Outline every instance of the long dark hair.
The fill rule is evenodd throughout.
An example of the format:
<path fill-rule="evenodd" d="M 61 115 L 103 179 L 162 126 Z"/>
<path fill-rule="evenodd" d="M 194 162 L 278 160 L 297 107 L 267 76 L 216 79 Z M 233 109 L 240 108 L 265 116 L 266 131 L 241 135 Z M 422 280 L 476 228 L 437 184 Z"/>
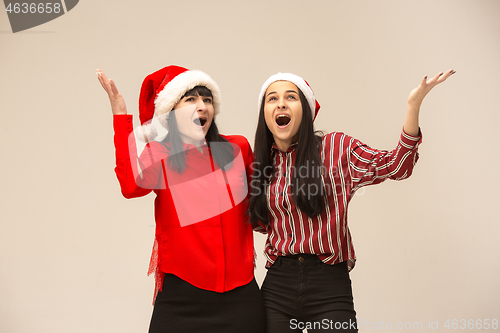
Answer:
<path fill-rule="evenodd" d="M 183 172 L 186 167 L 186 154 L 183 142 L 180 135 L 176 119 L 175 112 L 170 112 L 169 115 L 168 122 L 169 132 L 163 142 L 165 143 L 170 142 L 169 148 L 171 153 L 167 160 L 167 164 L 170 169 L 179 173 Z M 234 158 L 234 154 L 232 145 L 228 143 L 226 139 L 221 136 L 214 119 L 205 137 L 206 142 L 211 149 L 211 153 L 214 160 L 221 169 L 229 167 Z M 181 99 L 188 96 L 192 96 L 213 97 L 211 91 L 204 86 L 197 86 L 183 94 Z M 224 142 L 228 144 L 220 144 L 210 145 L 214 142 Z"/>
<path fill-rule="evenodd" d="M 296 206 L 310 217 L 316 216 L 323 211 L 325 204 L 325 190 L 321 176 L 322 165 L 320 155 L 322 132 L 314 132 L 312 113 L 304 94 L 299 90 L 299 95 L 302 106 L 302 118 L 298 133 L 297 149 L 295 163 L 291 177 L 291 186 L 292 198 Z M 266 189 L 272 180 L 275 171 L 272 161 L 273 157 L 271 151 L 274 140 L 273 136 L 266 123 L 264 113 L 265 95 L 261 104 L 254 145 L 255 157 L 254 170 L 251 185 L 251 195 L 249 203 L 249 214 L 252 225 L 257 226 L 259 222 L 265 225 L 269 224 L 269 215 L 266 197 Z M 317 189 L 314 194 L 309 193 L 311 188 Z M 306 169 L 306 174 L 300 171 Z M 302 191 L 296 189 L 308 189 Z"/>

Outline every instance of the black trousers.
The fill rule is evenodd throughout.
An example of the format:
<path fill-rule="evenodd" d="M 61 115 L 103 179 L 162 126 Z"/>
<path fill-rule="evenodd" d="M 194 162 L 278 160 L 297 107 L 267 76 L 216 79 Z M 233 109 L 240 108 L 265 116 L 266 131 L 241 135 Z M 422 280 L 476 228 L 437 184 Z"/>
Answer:
<path fill-rule="evenodd" d="M 265 312 L 261 292 L 254 278 L 249 284 L 224 293 L 219 293 L 198 288 L 172 274 L 165 274 L 163 289 L 156 298 L 150 325 L 149 333 L 197 333 L 201 332 L 214 333 L 265 333 Z"/>
<path fill-rule="evenodd" d="M 357 332 L 356 314 L 354 308 L 350 277 L 348 271 L 347 262 L 332 265 L 324 264 L 316 255 L 301 254 L 292 256 L 279 257 L 273 265 L 269 268 L 261 289 L 263 294 L 267 320 L 267 333 L 300 332 L 306 327 L 308 333 L 332 331 L 349 332 Z"/>

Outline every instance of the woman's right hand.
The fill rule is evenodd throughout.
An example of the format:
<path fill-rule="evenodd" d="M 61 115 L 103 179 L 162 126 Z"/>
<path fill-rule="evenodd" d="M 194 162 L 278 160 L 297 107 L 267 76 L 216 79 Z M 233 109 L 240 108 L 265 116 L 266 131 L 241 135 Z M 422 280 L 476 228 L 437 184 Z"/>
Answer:
<path fill-rule="evenodd" d="M 110 102 L 113 115 L 127 114 L 126 106 L 122 96 L 119 92 L 113 80 L 107 78 L 103 72 L 99 68 L 96 73 L 99 81 L 101 85 L 108 95 Z"/>

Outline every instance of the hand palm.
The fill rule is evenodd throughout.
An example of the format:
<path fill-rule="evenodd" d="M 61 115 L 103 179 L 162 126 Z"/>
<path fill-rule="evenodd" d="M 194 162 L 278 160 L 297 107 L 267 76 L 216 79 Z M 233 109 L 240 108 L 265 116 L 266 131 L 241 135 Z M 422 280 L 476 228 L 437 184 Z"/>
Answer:
<path fill-rule="evenodd" d="M 112 110 L 113 115 L 123 114 L 127 114 L 126 105 L 124 100 L 122 96 L 119 92 L 113 80 L 108 79 L 104 73 L 100 70 L 97 70 L 97 76 L 99 81 L 101 85 L 108 95 L 110 102 Z"/>
<path fill-rule="evenodd" d="M 413 104 L 420 105 L 427 94 L 437 85 L 443 82 L 450 76 L 456 72 L 454 70 L 450 70 L 445 73 L 441 72 L 427 82 L 427 75 L 423 78 L 419 86 L 411 91 L 408 100 L 408 104 Z"/>

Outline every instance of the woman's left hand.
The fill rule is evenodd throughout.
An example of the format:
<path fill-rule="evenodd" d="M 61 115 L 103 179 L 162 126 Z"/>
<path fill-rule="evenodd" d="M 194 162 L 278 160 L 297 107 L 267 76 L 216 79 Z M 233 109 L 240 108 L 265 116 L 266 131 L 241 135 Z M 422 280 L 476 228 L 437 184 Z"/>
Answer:
<path fill-rule="evenodd" d="M 437 85 L 443 82 L 455 72 L 452 68 L 445 73 L 441 72 L 427 82 L 427 75 L 423 78 L 419 86 L 411 91 L 408 99 L 407 110 L 406 116 L 404 124 L 404 131 L 408 134 L 413 136 L 417 136 L 420 132 L 419 125 L 419 117 L 420 107 L 423 100 L 428 93 Z"/>
<path fill-rule="evenodd" d="M 441 72 L 431 79 L 427 81 L 427 75 L 423 78 L 419 86 L 411 91 L 408 100 L 408 104 L 410 105 L 419 107 L 427 94 L 437 85 L 443 82 L 455 72 L 452 68 L 445 73 Z"/>
<path fill-rule="evenodd" d="M 109 100 L 111 105 L 112 113 L 114 115 L 120 115 L 127 114 L 126 106 L 122 96 L 119 92 L 113 80 L 107 78 L 105 74 L 99 69 L 98 69 L 96 73 L 99 81 L 101 85 L 108 95 Z"/>

